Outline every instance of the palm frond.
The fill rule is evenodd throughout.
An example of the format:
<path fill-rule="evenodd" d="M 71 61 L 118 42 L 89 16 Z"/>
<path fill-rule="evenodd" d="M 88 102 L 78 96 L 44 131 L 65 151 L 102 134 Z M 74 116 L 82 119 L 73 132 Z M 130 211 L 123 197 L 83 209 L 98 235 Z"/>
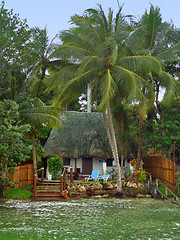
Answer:
<path fill-rule="evenodd" d="M 179 81 L 175 80 L 172 75 L 164 71 L 163 72 L 161 82 L 162 88 L 166 89 L 165 90 L 165 94 L 163 100 L 164 103 L 168 105 L 169 104 L 175 99 L 179 96 L 180 92 L 180 85 Z"/>
<path fill-rule="evenodd" d="M 96 39 L 96 40 L 100 45 L 102 42 L 102 40 L 100 36 L 100 32 L 102 35 L 103 31 L 102 32 L 101 28 L 100 26 L 98 30 L 97 26 L 99 24 L 103 24 L 102 20 L 99 16 L 98 19 L 98 20 L 96 18 L 98 15 L 96 10 L 94 9 L 88 9 L 84 12 L 88 12 L 91 16 L 92 17 L 87 16 L 87 13 L 85 16 L 81 16 L 75 15 L 72 17 L 71 18 L 71 22 L 77 26 L 80 26 L 80 30 L 83 32 L 87 32 L 85 33 L 90 36 L 92 39 Z M 94 12 L 91 14 L 92 10 Z M 96 22 L 99 20 L 98 24 Z"/>
<path fill-rule="evenodd" d="M 170 48 L 169 48 L 161 53 L 159 55 L 160 58 L 166 61 L 179 61 L 180 59 L 180 43 L 179 43 L 174 46 Z"/>
<path fill-rule="evenodd" d="M 160 13 L 160 9 L 158 7 L 154 8 L 155 7 L 151 4 L 150 10 L 148 15 L 147 11 L 146 11 L 142 18 L 142 26 L 145 28 L 146 32 L 146 48 L 148 48 L 151 52 L 152 48 L 153 48 L 157 33 L 161 24 L 162 18 Z"/>
<path fill-rule="evenodd" d="M 117 65 L 114 66 L 113 76 L 116 80 L 118 85 L 119 86 L 121 90 L 122 88 L 123 94 L 124 96 L 128 96 L 129 101 L 132 101 L 134 98 L 136 94 L 137 90 L 137 86 L 136 75 L 134 73 L 127 69 Z"/>
<path fill-rule="evenodd" d="M 97 56 L 86 56 L 88 57 L 84 57 L 78 69 L 76 74 L 77 76 L 80 75 L 88 70 L 93 69 L 98 66 L 100 70 L 102 65 L 103 68 L 104 64 L 104 61 L 103 63 L 102 59 Z"/>
<path fill-rule="evenodd" d="M 117 88 L 117 86 L 111 75 L 111 73 L 109 69 L 108 69 L 106 73 L 100 80 L 100 92 L 101 96 L 100 105 L 98 107 L 99 110 L 101 111 L 105 109 L 109 106 L 110 99 L 114 96 L 115 91 Z"/>
<path fill-rule="evenodd" d="M 55 102 L 60 102 L 63 96 L 67 96 L 65 95 L 67 94 L 69 89 L 73 89 L 74 90 L 75 85 L 80 86 L 78 85 L 81 80 L 82 82 L 82 79 L 86 77 L 87 78 L 88 78 L 90 74 L 90 77 L 92 73 L 97 71 L 98 69 L 99 68 L 95 68 L 93 69 L 92 69 L 83 73 L 80 75 L 78 75 L 78 76 L 68 80 L 64 81 L 62 81 L 59 85 L 58 89 L 59 93 L 56 97 L 55 100 Z"/>
<path fill-rule="evenodd" d="M 94 53 L 90 51 L 79 46 L 66 45 L 62 45 L 50 55 L 50 58 L 55 58 L 68 59 L 72 61 L 73 62 L 80 61 L 78 60 L 82 58 L 82 56 L 94 55 Z"/>
<path fill-rule="evenodd" d="M 62 128 L 62 124 L 60 118 L 58 117 L 58 113 L 61 111 L 60 107 L 54 106 L 47 106 L 39 99 L 35 99 L 32 106 L 21 108 L 19 112 L 20 112 L 21 118 L 26 122 L 30 123 L 32 127 L 33 126 L 36 127 L 40 127 L 43 125 L 47 127 L 58 127 Z"/>
<path fill-rule="evenodd" d="M 72 79 L 78 67 L 77 65 L 72 65 L 68 64 L 68 65 L 64 67 L 58 71 L 56 72 L 47 79 L 49 80 L 45 83 L 47 87 L 47 91 L 46 89 L 45 93 L 57 88 L 59 86 L 57 85 L 62 85 L 67 81 L 70 79 Z"/>
<path fill-rule="evenodd" d="M 158 60 L 154 57 L 150 56 L 145 56 L 139 55 L 141 56 L 132 56 L 124 57 L 118 60 L 118 65 L 119 65 L 130 70 L 140 74 L 146 75 L 151 71 L 152 71 L 159 74 L 162 72 L 162 66 Z"/>

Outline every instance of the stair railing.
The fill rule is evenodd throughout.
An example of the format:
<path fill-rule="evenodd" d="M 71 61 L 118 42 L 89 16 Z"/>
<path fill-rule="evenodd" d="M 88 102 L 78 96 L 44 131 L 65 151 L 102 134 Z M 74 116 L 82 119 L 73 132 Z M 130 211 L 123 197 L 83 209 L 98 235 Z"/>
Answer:
<path fill-rule="evenodd" d="M 66 168 L 64 168 L 63 172 L 60 177 L 60 191 L 61 193 L 64 197 L 66 200 L 68 198 L 67 194 L 66 183 Z"/>
<path fill-rule="evenodd" d="M 165 198 L 166 199 L 173 203 L 175 203 L 180 206 L 180 204 L 177 202 L 179 199 L 166 185 L 157 178 L 155 180 L 156 184 L 154 185 L 152 181 L 152 175 L 150 173 L 146 172 L 146 174 L 148 177 L 148 181 L 147 186 L 149 191 L 151 186 L 154 188 L 154 193 L 157 198 L 157 194 L 159 193 L 161 197 L 161 199 Z M 158 183 L 161 183 L 161 186 L 162 184 L 165 190 L 165 194 L 164 194 L 159 190 L 159 186 L 160 184 Z M 173 200 L 171 200 L 168 196 L 168 190 L 173 196 Z"/>

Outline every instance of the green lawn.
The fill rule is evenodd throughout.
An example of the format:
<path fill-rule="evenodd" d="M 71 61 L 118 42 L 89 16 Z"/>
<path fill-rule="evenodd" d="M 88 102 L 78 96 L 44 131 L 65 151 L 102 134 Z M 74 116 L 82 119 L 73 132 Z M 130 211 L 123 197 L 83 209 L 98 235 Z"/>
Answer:
<path fill-rule="evenodd" d="M 4 190 L 3 195 L 4 198 L 9 198 L 13 199 L 11 198 L 18 199 L 24 199 L 31 198 L 32 196 L 33 185 L 29 185 L 25 186 L 13 189 Z"/>

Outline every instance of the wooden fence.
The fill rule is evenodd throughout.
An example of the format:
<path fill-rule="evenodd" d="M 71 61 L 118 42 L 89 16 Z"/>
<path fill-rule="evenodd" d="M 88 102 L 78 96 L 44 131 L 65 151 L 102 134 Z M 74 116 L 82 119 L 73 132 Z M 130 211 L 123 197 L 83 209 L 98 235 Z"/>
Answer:
<path fill-rule="evenodd" d="M 161 180 L 161 181 L 172 189 L 174 190 L 175 186 L 175 164 L 173 161 L 169 160 L 163 156 L 161 155 L 157 156 L 153 156 L 147 157 L 143 159 L 144 163 L 144 167 L 147 172 L 151 174 L 153 178 L 157 178 Z"/>
<path fill-rule="evenodd" d="M 15 167 L 15 173 L 13 174 L 11 173 L 6 175 L 12 180 L 12 181 L 17 182 L 16 187 L 21 187 L 27 185 L 33 184 L 33 179 L 34 173 L 33 164 L 25 164 L 27 165 L 23 165 Z M 6 189 L 9 189 L 9 187 L 6 187 Z"/>

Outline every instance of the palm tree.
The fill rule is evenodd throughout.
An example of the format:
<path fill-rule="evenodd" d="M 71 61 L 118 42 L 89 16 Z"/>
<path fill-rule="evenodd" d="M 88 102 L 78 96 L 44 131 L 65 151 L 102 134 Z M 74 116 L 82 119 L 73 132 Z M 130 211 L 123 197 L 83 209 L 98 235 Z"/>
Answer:
<path fill-rule="evenodd" d="M 149 74 L 150 69 L 158 73 L 162 70 L 158 61 L 153 56 L 133 56 L 130 50 L 133 46 L 128 44 L 129 40 L 133 34 L 131 34 L 133 29 L 126 20 L 127 18 L 121 14 L 122 7 L 113 19 L 113 12 L 110 8 L 107 18 L 100 4 L 98 9 L 87 9 L 82 16 L 75 15 L 70 19 L 74 27 L 69 30 L 61 32 L 60 37 L 63 44 L 55 46 L 56 50 L 49 57 L 68 61 L 68 65 L 62 67 L 54 74 L 49 82 L 49 90 L 56 89 L 56 97 L 55 102 L 60 102 L 65 99 L 66 100 L 73 95 L 79 95 L 85 91 L 89 83 L 92 90 L 92 99 L 95 99 L 98 104 L 98 110 L 103 112 L 106 130 L 113 156 L 116 162 L 117 178 L 117 192 L 121 193 L 122 189 L 121 178 L 121 174 L 119 162 L 119 158 L 111 110 L 113 99 L 118 97 L 121 101 L 133 101 L 134 97 L 139 97 L 143 95 L 141 91 L 143 86 L 149 84 L 139 73 Z"/>
<path fill-rule="evenodd" d="M 177 41 L 172 41 L 171 43 L 167 41 L 167 34 L 172 25 L 166 23 L 162 23 L 162 17 L 161 19 L 160 9 L 157 7 L 155 8 L 151 5 L 149 13 L 145 12 L 141 19 L 140 26 L 137 30 L 134 35 L 137 41 L 134 50 L 133 48 L 133 53 L 138 55 L 140 53 L 146 56 L 153 56 L 161 60 L 164 65 L 169 61 L 174 61 L 179 59 L 180 53 L 180 45 Z M 158 109 L 160 110 L 160 105 L 158 99 L 160 88 L 163 88 L 165 91 L 165 96 L 163 101 L 168 105 L 174 97 L 175 98 L 178 94 L 178 83 L 173 77 L 173 76 L 168 73 L 164 70 L 160 74 L 154 73 L 152 70 L 151 72 L 147 80 L 148 80 L 154 90 L 154 95 L 156 96 L 150 95 L 152 96 L 151 100 L 151 104 L 140 100 L 139 126 L 139 145 L 138 149 L 136 170 L 138 170 L 140 166 L 141 155 L 142 151 L 142 130 L 143 120 L 148 110 L 148 107 L 151 107 L 155 97 L 155 102 Z M 144 89 L 144 92 L 147 92 L 147 89 Z M 143 106 L 145 111 L 142 112 Z M 148 100 L 147 96 L 144 100 Z"/>

